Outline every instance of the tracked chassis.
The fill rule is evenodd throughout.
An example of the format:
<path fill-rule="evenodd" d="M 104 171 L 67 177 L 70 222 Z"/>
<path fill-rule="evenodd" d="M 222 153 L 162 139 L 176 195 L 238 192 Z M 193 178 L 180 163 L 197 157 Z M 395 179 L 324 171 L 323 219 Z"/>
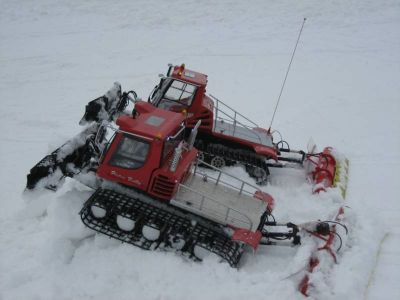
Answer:
<path fill-rule="evenodd" d="M 216 223 L 211 222 L 200 217 L 163 203 L 153 201 L 144 195 L 138 193 L 134 196 L 130 196 L 114 191 L 106 189 L 98 189 L 87 201 L 80 213 L 83 223 L 90 228 L 94 230 L 126 243 L 131 244 L 146 250 L 162 249 L 176 251 L 196 261 L 203 259 L 199 255 L 205 249 L 216 254 L 229 263 L 232 267 L 236 267 L 240 260 L 243 250 L 242 244 L 231 240 L 228 234 Z M 131 230 L 121 229 L 117 220 L 118 216 L 134 221 L 134 225 Z M 158 230 L 160 235 L 156 238 L 146 238 L 142 229 L 146 226 Z M 91 209 L 93 205 L 103 208 L 108 212 L 101 218 L 96 217 Z"/>
<path fill-rule="evenodd" d="M 236 149 L 233 147 L 219 143 L 212 143 L 200 137 L 196 141 L 195 145 L 198 150 L 201 151 L 200 158 L 218 168 L 233 165 L 237 163 L 244 165 L 249 175 L 254 178 L 258 184 L 265 184 L 270 173 L 268 167 L 265 157 L 264 157 L 246 149 Z"/>

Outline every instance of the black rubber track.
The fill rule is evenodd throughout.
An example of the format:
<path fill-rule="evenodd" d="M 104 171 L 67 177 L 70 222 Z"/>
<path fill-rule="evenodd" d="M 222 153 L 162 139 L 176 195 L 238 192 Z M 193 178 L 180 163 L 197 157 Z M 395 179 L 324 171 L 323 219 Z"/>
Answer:
<path fill-rule="evenodd" d="M 133 197 L 110 190 L 106 189 L 98 189 L 86 202 L 80 213 L 83 223 L 90 228 L 94 230 L 126 243 L 129 243 L 146 250 L 154 250 L 158 248 L 180 252 L 183 255 L 197 261 L 201 261 L 201 258 L 196 257 L 194 250 L 196 245 L 216 254 L 229 263 L 230 266 L 237 267 L 244 249 L 241 244 L 232 240 L 222 229 L 219 225 L 198 216 L 195 216 L 165 203 L 155 200 L 151 201 L 158 201 L 153 204 L 149 203 L 149 198 L 140 200 L 140 196 Z M 135 221 L 135 227 L 130 231 L 126 231 L 119 228 L 116 220 L 118 215 Z M 142 232 L 142 228 L 146 225 L 159 230 L 161 235 L 155 240 L 150 240 L 146 239 Z M 93 204 L 104 208 L 107 212 L 105 216 L 101 218 L 96 218 L 92 213 L 91 208 Z M 184 245 L 179 249 L 173 248 L 173 242 L 181 239 Z"/>
<path fill-rule="evenodd" d="M 207 146 L 204 146 L 206 143 L 198 139 L 195 144 L 196 148 L 200 151 L 204 153 L 205 157 L 205 161 L 209 163 L 212 157 L 219 156 L 225 159 L 227 166 L 237 163 L 243 164 L 246 168 L 246 170 L 251 177 L 256 178 L 257 182 L 261 184 L 265 184 L 268 177 L 270 173 L 266 161 L 264 157 L 246 149 L 234 149 L 230 147 L 220 144 L 209 143 Z M 265 176 L 261 178 L 257 177 L 254 172 L 255 168 L 259 168 L 265 171 Z"/>

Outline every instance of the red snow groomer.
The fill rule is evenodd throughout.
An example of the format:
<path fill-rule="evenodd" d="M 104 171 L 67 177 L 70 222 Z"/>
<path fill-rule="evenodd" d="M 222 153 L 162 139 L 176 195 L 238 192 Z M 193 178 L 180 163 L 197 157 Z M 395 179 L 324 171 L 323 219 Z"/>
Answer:
<path fill-rule="evenodd" d="M 267 245 L 286 244 L 299 245 L 301 238 L 300 233 L 305 227 L 296 225 L 290 222 L 278 224 L 272 214 L 275 199 L 255 186 L 250 184 L 205 162 L 198 158 L 198 150 L 193 146 L 201 124 L 201 120 L 191 129 L 188 136 L 184 122 L 186 116 L 157 108 L 146 102 L 136 102 L 133 116 L 121 116 L 116 120 L 117 129 L 105 148 L 99 162 L 96 174 L 102 182 L 100 186 L 87 201 L 81 211 L 81 218 L 85 225 L 96 231 L 147 250 L 163 249 L 175 251 L 193 260 L 201 260 L 210 253 L 215 253 L 234 267 L 238 266 L 241 256 L 247 247 L 255 252 L 260 244 Z M 330 231 L 329 221 L 323 222 L 318 221 L 307 225 L 309 232 L 316 235 L 326 236 Z"/>
<path fill-rule="evenodd" d="M 315 185 L 314 191 L 318 192 L 339 184 L 342 179 L 338 171 L 340 168 L 338 158 L 332 153 L 332 149 L 328 147 L 319 153 L 315 153 L 315 146 L 308 152 L 290 149 L 288 143 L 282 139 L 275 143 L 272 132 L 261 127 L 214 96 L 206 94 L 207 75 L 186 69 L 184 63 L 180 66 L 174 66 L 170 65 L 166 75 L 161 78 L 160 82 L 154 89 L 150 95 L 148 101 L 158 108 L 186 114 L 186 124 L 190 129 L 201 119 L 199 133 L 195 143 L 196 148 L 200 151 L 201 158 L 212 165 L 219 168 L 239 163 L 244 165 L 250 176 L 254 177 L 259 184 L 266 183 L 270 168 L 274 168 L 306 166 L 307 174 Z M 341 185 L 345 192 L 346 180 Z"/>
<path fill-rule="evenodd" d="M 105 150 L 97 169 L 97 177 L 104 181 L 85 204 L 81 212 L 81 217 L 85 225 L 99 232 L 144 249 L 171 249 L 195 260 L 201 260 L 206 254 L 211 252 L 218 255 L 232 266 L 237 266 L 245 246 L 249 246 L 255 251 L 260 243 L 265 244 L 274 239 L 289 239 L 296 245 L 300 243 L 299 228 L 292 223 L 278 224 L 272 219 L 271 214 L 274 205 L 273 198 L 256 187 L 232 175 L 226 173 L 198 159 L 198 151 L 193 145 L 201 121 L 192 129 L 190 135 L 185 139 L 184 115 L 159 109 L 146 102 L 136 102 L 133 116 L 120 116 L 116 122 L 118 128 Z M 269 229 L 274 226 L 287 227 L 287 231 L 274 232 Z M 209 167 L 208 173 L 198 167 L 199 164 Z"/>
<path fill-rule="evenodd" d="M 103 123 L 92 140 L 91 134 L 86 140 L 92 141 L 76 148 L 74 156 L 75 160 L 63 161 L 72 170 L 79 167 L 75 162 L 85 160 L 79 153 L 83 153 L 87 144 L 93 144 L 98 149 L 102 149 L 100 156 L 96 158 L 97 165 L 96 172 L 97 182 L 88 184 L 79 173 L 71 176 L 96 189 L 80 212 L 82 220 L 86 226 L 100 233 L 147 250 L 163 249 L 176 251 L 189 258 L 201 261 L 208 253 L 215 253 L 234 267 L 238 265 L 243 252 L 247 246 L 256 251 L 260 244 L 270 245 L 289 240 L 294 245 L 300 245 L 300 227 L 290 222 L 278 223 L 273 216 L 274 201 L 272 197 L 258 188 L 199 159 L 197 149 L 193 146 L 201 121 L 192 128 L 189 135 L 184 125 L 185 117 L 182 113 L 176 113 L 157 108 L 148 103 L 140 101 L 135 103 L 135 110 L 131 116 L 121 116 L 115 121 L 118 128 L 114 128 L 108 123 Z M 53 153 L 56 162 L 58 157 L 69 157 L 62 154 L 81 139 L 75 138 L 68 142 Z M 316 222 L 312 227 L 312 232 L 325 234 L 318 229 L 330 225 L 325 222 Z M 105 134 L 109 127 L 115 132 L 108 141 Z M 54 177 L 57 172 L 49 173 L 47 177 L 38 181 Z M 35 173 L 36 166 L 31 171 L 30 176 Z M 52 160 L 48 159 L 47 167 Z M 91 165 L 88 161 L 84 165 Z M 81 172 L 87 169 L 81 168 Z"/>
<path fill-rule="evenodd" d="M 220 169 L 238 163 L 244 165 L 248 173 L 260 184 L 267 183 L 270 168 L 291 168 L 304 169 L 313 186 L 313 194 L 337 186 L 345 197 L 349 161 L 329 147 L 318 153 L 312 145 L 306 151 L 292 150 L 285 140 L 274 141 L 273 132 L 262 128 L 215 97 L 206 95 L 207 76 L 187 69 L 182 65 L 169 68 L 146 102 L 138 100 L 135 91 L 121 93 L 121 86 L 117 83 L 103 96 L 89 102 L 80 124 L 86 126 L 82 132 L 45 157 L 31 169 L 27 177 L 27 190 L 43 187 L 56 190 L 66 177 L 72 177 L 94 189 L 94 193 L 86 202 L 80 213 L 83 222 L 92 229 L 116 239 L 149 250 L 162 248 L 176 251 L 195 260 L 201 260 L 208 253 L 215 253 L 232 266 L 237 266 L 245 249 L 250 247 L 254 252 L 260 244 L 270 245 L 288 240 L 293 245 L 300 245 L 300 238 L 312 238 L 318 240 L 298 289 L 307 296 L 309 287 L 313 285 L 311 273 L 316 271 L 324 256 L 329 255 L 336 263 L 336 256 L 332 249 L 337 238 L 336 226 L 341 224 L 344 212 L 343 207 L 331 221 L 314 221 L 296 225 L 290 222 L 278 223 L 272 214 L 274 199 L 255 186 Z M 126 112 L 129 101 L 134 103 L 133 110 Z M 111 129 L 115 132 L 110 139 L 109 133 Z"/>
<path fill-rule="evenodd" d="M 214 96 L 206 94 L 207 75 L 186 69 L 184 65 L 174 67 L 169 65 L 167 76 L 163 76 L 148 98 L 148 102 L 158 108 L 185 115 L 185 124 L 188 129 L 193 128 L 199 120 L 201 122 L 194 145 L 199 151 L 200 159 L 217 168 L 239 164 L 243 165 L 250 176 L 254 177 L 258 184 L 266 184 L 271 168 L 305 168 L 306 175 L 314 185 L 313 192 L 319 192 L 330 187 L 339 186 L 345 195 L 347 179 L 348 162 L 337 154 L 330 146 L 317 154 L 315 146 L 309 147 L 308 152 L 291 149 L 288 143 L 281 138 L 279 141 L 274 141 L 273 135 L 274 131 L 264 129 Z M 81 124 L 94 121 L 98 123 L 105 120 L 110 121 L 122 114 L 130 99 L 135 103 L 140 103 L 134 91 L 121 93 L 121 86 L 117 84 L 104 96 L 87 103 L 85 115 L 81 120 Z"/>

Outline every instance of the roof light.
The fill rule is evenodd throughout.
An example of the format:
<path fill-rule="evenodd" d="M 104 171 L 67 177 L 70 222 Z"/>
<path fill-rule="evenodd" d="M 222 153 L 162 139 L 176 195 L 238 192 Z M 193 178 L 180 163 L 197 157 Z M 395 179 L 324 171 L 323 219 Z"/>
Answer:
<path fill-rule="evenodd" d="M 185 64 L 183 62 L 179 68 L 178 72 L 178 76 L 182 76 L 182 74 L 185 68 Z"/>
<path fill-rule="evenodd" d="M 160 133 L 156 134 L 155 139 L 156 140 L 161 140 L 162 139 L 162 135 L 163 134 Z"/>

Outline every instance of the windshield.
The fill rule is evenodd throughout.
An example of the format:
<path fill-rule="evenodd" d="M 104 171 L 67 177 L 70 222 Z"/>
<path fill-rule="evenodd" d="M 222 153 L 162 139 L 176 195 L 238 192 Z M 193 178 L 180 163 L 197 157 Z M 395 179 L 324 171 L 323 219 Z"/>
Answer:
<path fill-rule="evenodd" d="M 110 165 L 122 168 L 131 169 L 137 169 L 143 166 L 149 152 L 150 145 L 148 143 L 128 135 L 124 135 L 117 149 L 113 154 L 109 162 Z"/>
<path fill-rule="evenodd" d="M 157 105 L 159 108 L 168 110 L 177 111 L 181 110 L 188 107 L 192 104 L 196 89 L 196 86 L 182 81 L 176 80 L 172 80 L 168 87 L 165 91 L 163 95 Z"/>

